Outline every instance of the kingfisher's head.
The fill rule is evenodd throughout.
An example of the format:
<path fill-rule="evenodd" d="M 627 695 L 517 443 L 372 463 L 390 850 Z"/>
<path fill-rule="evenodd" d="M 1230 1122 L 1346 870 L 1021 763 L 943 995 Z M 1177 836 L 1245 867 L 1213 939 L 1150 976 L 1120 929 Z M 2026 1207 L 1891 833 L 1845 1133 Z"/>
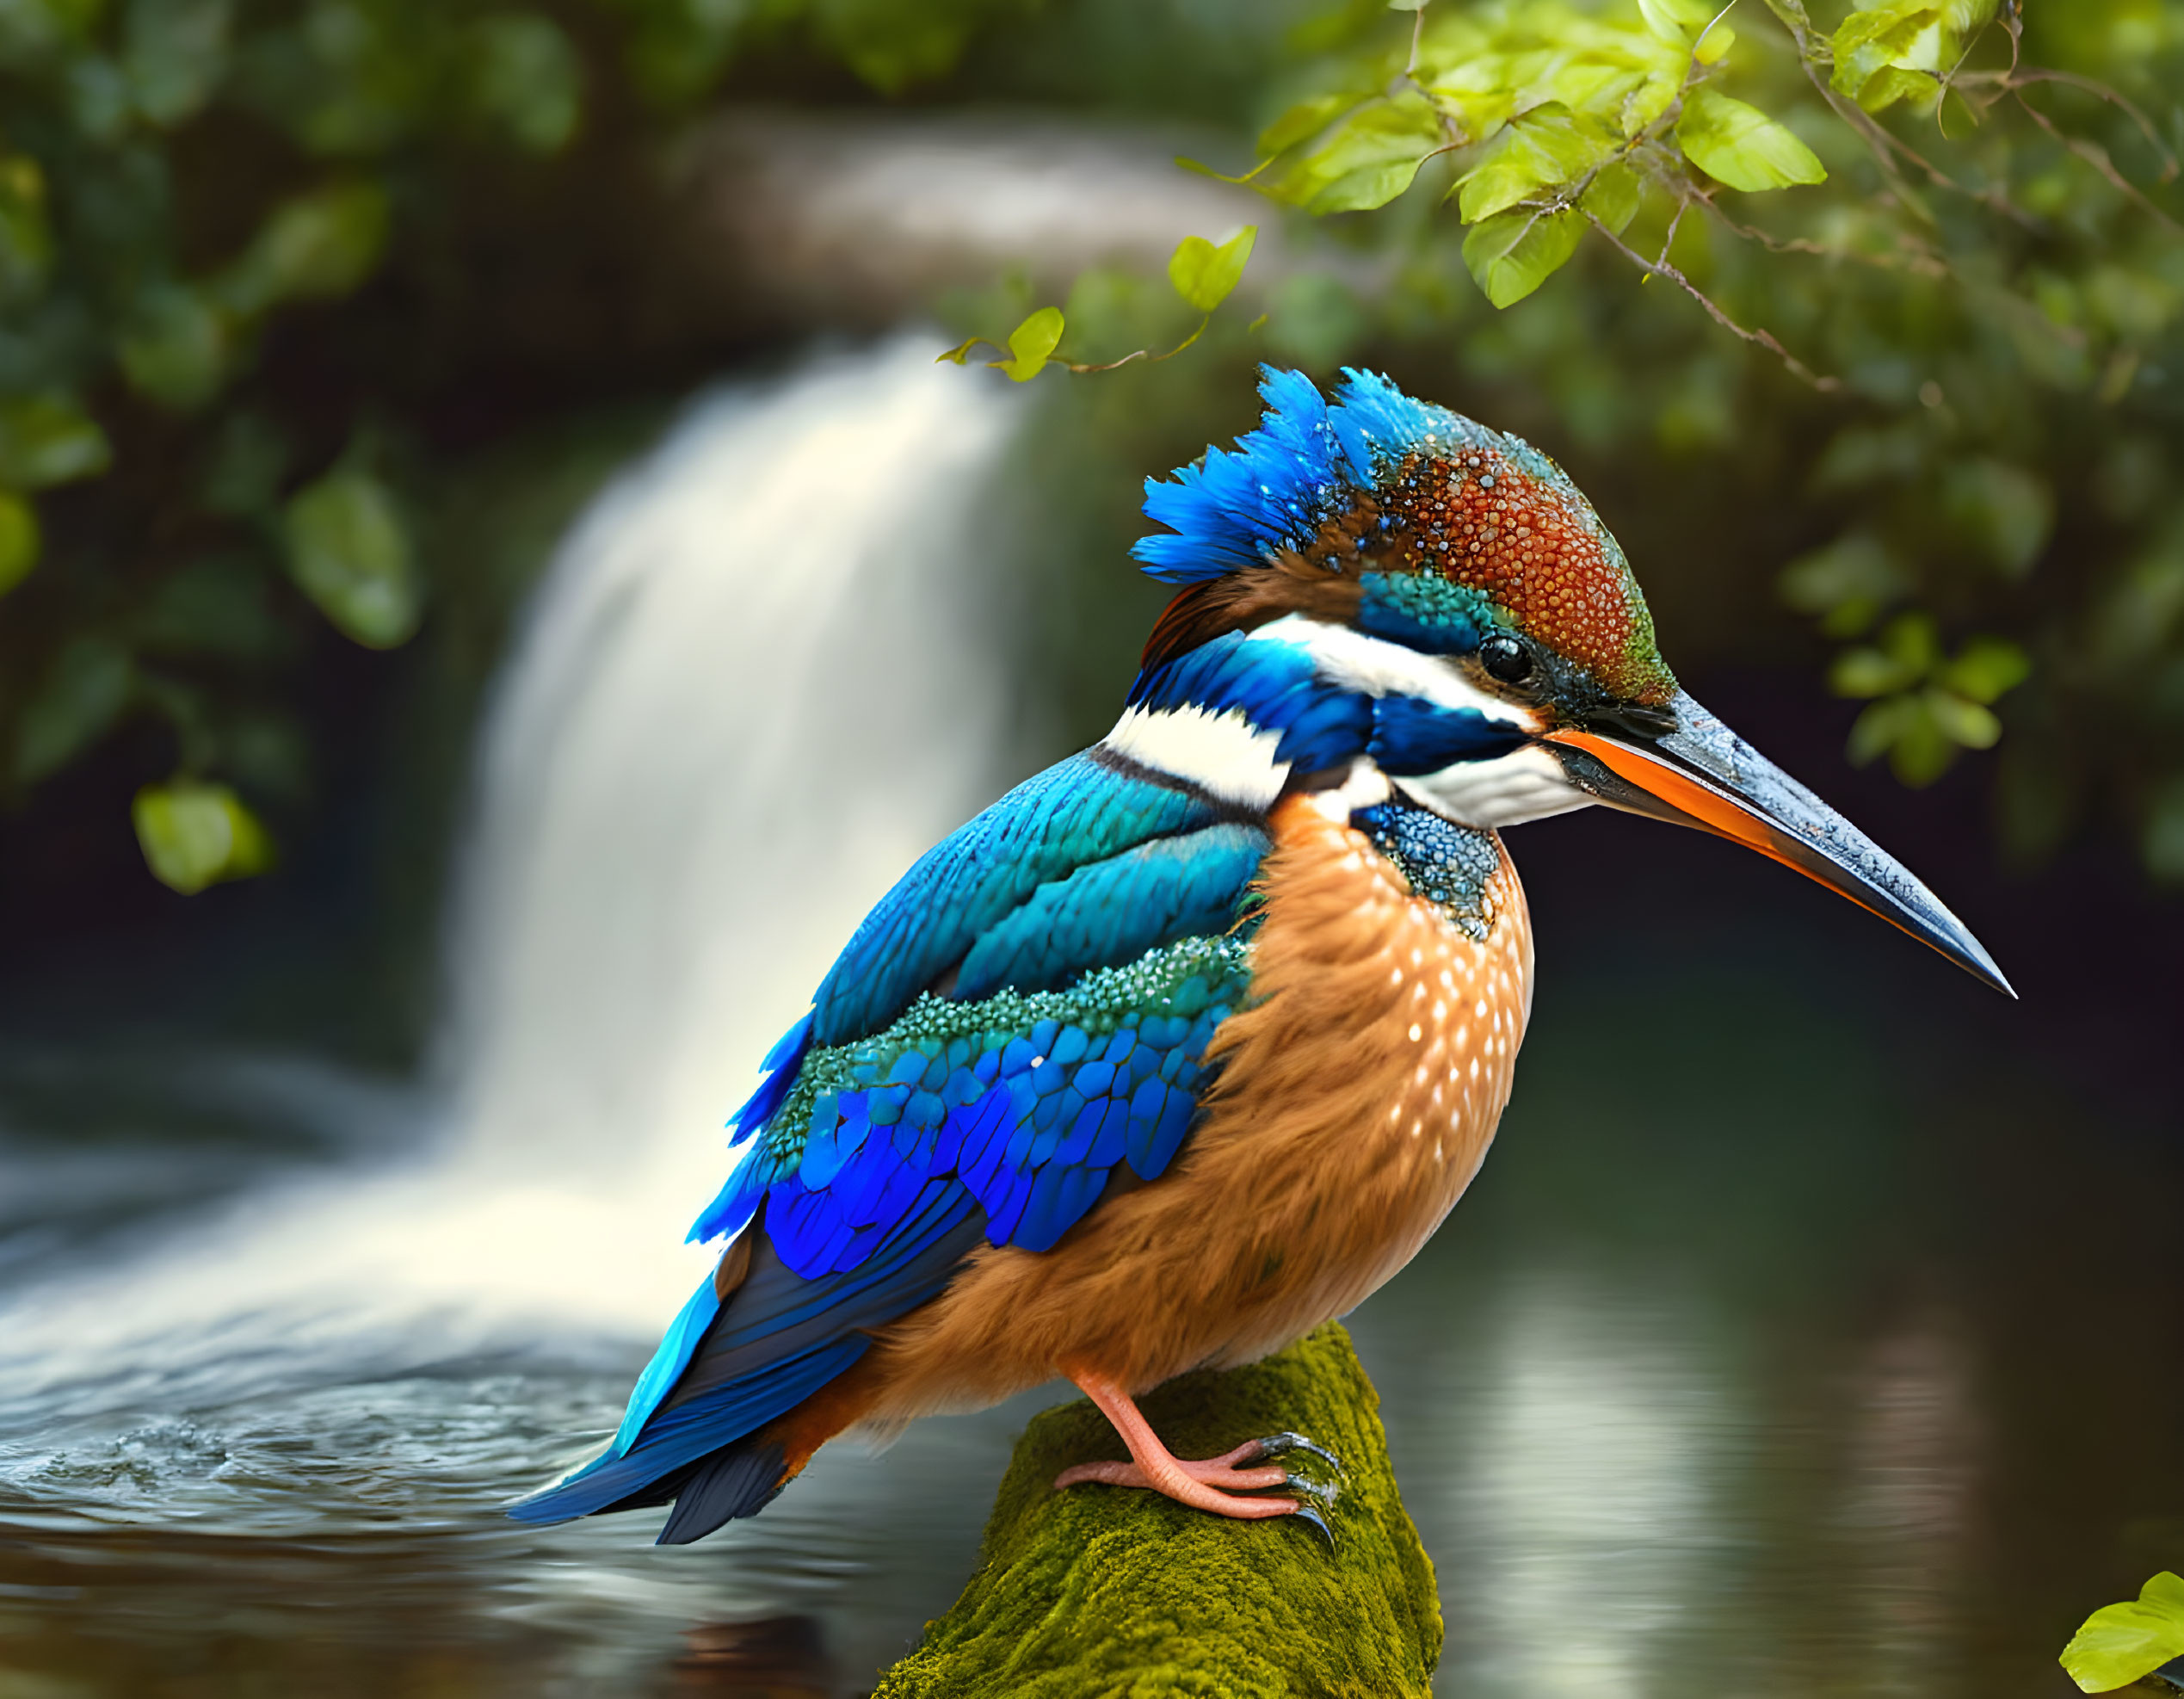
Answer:
<path fill-rule="evenodd" d="M 1681 689 L 1657 649 L 1651 618 L 1622 550 L 1566 474 L 1528 444 L 1403 394 L 1383 377 L 1350 369 L 1331 404 L 1303 374 L 1265 370 L 1262 427 L 1147 488 L 1146 515 L 1169 528 L 1134 549 L 1150 575 L 1184 586 L 1153 629 L 1127 710 L 1107 747 L 1240 805 L 1265 809 L 1286 790 L 1338 788 L 1367 803 L 1397 789 L 1414 803 L 1474 828 L 1503 827 L 1598 802 L 1726 836 L 1805 872 L 1918 936 L 1992 985 L 2008 989 L 1986 951 L 1923 886 L 1848 822 L 1737 737 Z"/>

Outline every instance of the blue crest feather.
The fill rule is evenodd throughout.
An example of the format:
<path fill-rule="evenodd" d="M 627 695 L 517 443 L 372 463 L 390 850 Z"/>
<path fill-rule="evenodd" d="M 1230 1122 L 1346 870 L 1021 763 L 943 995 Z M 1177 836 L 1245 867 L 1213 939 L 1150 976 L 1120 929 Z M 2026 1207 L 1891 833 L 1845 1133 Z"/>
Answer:
<path fill-rule="evenodd" d="M 1150 577 L 1185 584 L 1213 578 L 1307 541 L 1327 518 L 1347 507 L 1358 491 L 1371 489 L 1388 462 L 1431 437 L 1464 438 L 1479 429 L 1459 417 L 1406 397 L 1382 375 L 1348 368 L 1332 406 L 1306 374 L 1262 367 L 1260 392 L 1268 406 L 1258 429 L 1238 438 L 1233 451 L 1210 447 L 1200 464 L 1178 468 L 1168 481 L 1148 479 L 1144 511 L 1171 530 L 1140 540 L 1132 550 Z"/>

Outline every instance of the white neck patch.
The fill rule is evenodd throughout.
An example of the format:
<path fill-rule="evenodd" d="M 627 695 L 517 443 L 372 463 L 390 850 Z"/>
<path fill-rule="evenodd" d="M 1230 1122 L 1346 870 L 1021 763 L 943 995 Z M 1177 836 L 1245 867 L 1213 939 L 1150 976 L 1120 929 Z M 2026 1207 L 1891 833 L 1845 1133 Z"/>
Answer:
<path fill-rule="evenodd" d="M 1151 709 L 1134 706 L 1126 710 L 1099 746 L 1138 764 L 1178 779 L 1217 799 L 1262 812 L 1273 806 L 1288 777 L 1291 763 L 1274 758 L 1281 733 L 1254 726 L 1240 707 L 1215 711 L 1195 706 Z"/>
<path fill-rule="evenodd" d="M 1373 807 L 1387 801 L 1391 794 L 1391 781 L 1369 757 L 1360 756 L 1352 761 L 1339 786 L 1305 794 L 1307 802 L 1326 818 L 1338 824 L 1346 825 L 1357 810 Z"/>

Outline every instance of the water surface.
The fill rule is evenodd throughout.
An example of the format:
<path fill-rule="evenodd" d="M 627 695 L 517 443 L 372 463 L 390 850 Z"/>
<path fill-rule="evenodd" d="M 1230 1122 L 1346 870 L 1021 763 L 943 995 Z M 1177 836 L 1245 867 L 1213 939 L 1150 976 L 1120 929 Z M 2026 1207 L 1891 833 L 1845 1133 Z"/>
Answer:
<path fill-rule="evenodd" d="M 81 1040 L 0 1046 L 0 1699 L 188 1696 L 856 1693 L 954 1597 L 1032 1395 L 984 1415 L 923 1423 L 882 1456 L 831 1448 L 764 1516 L 693 1548 L 654 1549 L 649 1513 L 533 1530 L 499 1513 L 603 1440 L 660 1327 L 706 1268 L 681 1233 L 723 1175 L 719 1126 L 858 916 L 915 855 L 1005 783 L 1025 713 L 981 614 L 1003 598 L 989 495 L 1018 415 L 908 339 L 712 398 L 592 510 L 546 577 L 482 737 L 437 1051 L 417 1080 L 367 1078 L 318 1057 Z M 1405 1498 L 1438 1565 L 1448 1635 L 1440 1690 L 1492 1699 L 2069 1693 L 2052 1658 L 2081 1616 L 2184 1556 L 2175 1115 L 2160 1053 L 2175 1017 L 2095 975 L 2019 973 L 2028 1000 L 2014 1011 L 1863 915 L 1753 857 L 1639 823 L 1576 817 L 1514 833 L 1541 937 L 1541 992 L 1501 1144 L 1447 1228 L 1351 1323 L 1382 1403 Z M 2040 916 L 2004 911 L 1996 950 L 2014 971 Z"/>

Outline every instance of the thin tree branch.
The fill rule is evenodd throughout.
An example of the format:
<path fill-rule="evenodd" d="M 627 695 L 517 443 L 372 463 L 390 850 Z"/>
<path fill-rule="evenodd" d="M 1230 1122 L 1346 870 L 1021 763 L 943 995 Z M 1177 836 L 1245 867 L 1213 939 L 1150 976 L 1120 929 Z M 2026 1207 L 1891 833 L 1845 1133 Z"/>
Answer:
<path fill-rule="evenodd" d="M 1821 57 L 1814 46 L 1813 32 L 1799 7 L 1792 17 L 1788 9 L 1778 4 L 1773 8 L 1792 34 L 1801 65 L 1812 86 L 1838 117 L 1863 138 L 1885 176 L 1908 197 L 1911 188 L 1897 163 L 1897 156 L 1922 173 L 1935 186 L 1988 206 L 2035 234 L 2041 230 L 2040 221 L 2014 203 L 2002 189 L 1971 190 L 1894 134 L 1856 103 L 1841 96 L 1821 73 Z"/>
<path fill-rule="evenodd" d="M 2041 128 L 2069 151 L 2092 165 L 2101 176 L 2140 208 L 2171 231 L 2184 232 L 2184 226 L 2150 199 L 2118 169 L 2105 147 L 2091 140 L 2066 134 L 2017 90 L 2016 102 Z"/>
<path fill-rule="evenodd" d="M 2130 118 L 2163 162 L 2160 182 L 2174 181 L 2180 170 L 2176 153 L 2166 144 L 2150 117 L 2121 93 L 2093 79 L 2064 71 L 2035 67 L 2019 71 L 2014 66 L 2004 84 L 2013 94 L 2027 84 L 2046 82 L 2073 87 L 2119 109 Z"/>
<path fill-rule="evenodd" d="M 1644 272 L 1675 284 L 1693 298 L 1717 324 L 1746 343 L 1763 348 L 1775 355 L 1791 374 L 1819 392 L 1832 393 L 1841 391 L 1841 380 L 1832 376 L 1819 374 L 1786 350 L 1773 334 L 1762 328 L 1747 328 L 1731 318 L 1682 272 L 1665 259 L 1650 261 L 1626 244 L 1619 236 L 1592 213 L 1583 214 L 1619 252 Z"/>

